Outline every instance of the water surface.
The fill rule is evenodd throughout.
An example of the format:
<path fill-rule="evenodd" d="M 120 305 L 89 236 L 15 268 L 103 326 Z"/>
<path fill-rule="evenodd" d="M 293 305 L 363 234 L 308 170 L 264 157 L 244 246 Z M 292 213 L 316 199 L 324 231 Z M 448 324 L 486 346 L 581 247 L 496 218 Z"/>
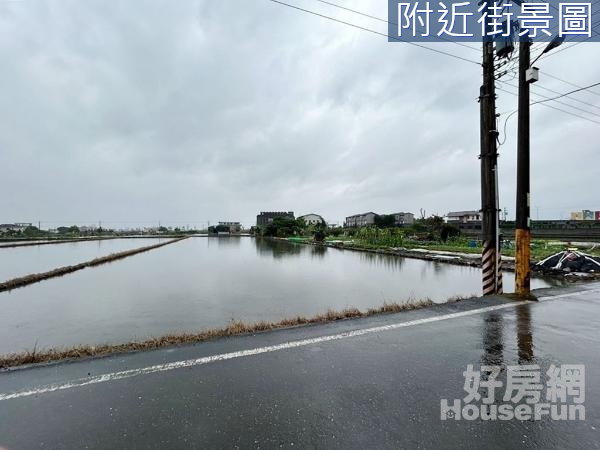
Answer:
<path fill-rule="evenodd" d="M 274 321 L 298 315 L 311 316 L 333 308 L 357 307 L 362 310 L 380 306 L 385 302 L 398 302 L 426 298 L 441 302 L 452 296 L 478 294 L 481 289 L 481 274 L 479 269 L 405 258 L 243 237 L 219 238 L 192 238 L 135 256 L 0 294 L 0 353 L 30 349 L 37 343 L 38 348 L 127 341 L 176 332 L 191 331 L 224 326 L 231 319 L 252 322 L 262 320 Z M 513 276 L 508 273 L 504 284 L 510 290 Z M 546 282 L 534 280 L 533 287 L 547 286 Z"/>
<path fill-rule="evenodd" d="M 109 254 L 159 243 L 163 239 L 153 238 L 134 238 L 130 239 L 105 239 L 101 240 L 45 244 L 41 245 L 0 248 L 0 282 L 14 278 L 35 273 L 45 272 L 59 267 L 76 264 Z"/>

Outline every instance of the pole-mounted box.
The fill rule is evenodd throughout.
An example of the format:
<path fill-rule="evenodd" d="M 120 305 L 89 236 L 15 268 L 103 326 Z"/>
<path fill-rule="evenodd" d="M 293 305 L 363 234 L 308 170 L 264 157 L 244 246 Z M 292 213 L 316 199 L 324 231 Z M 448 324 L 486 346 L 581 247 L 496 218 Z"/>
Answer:
<path fill-rule="evenodd" d="M 515 43 L 515 31 L 518 27 L 516 21 L 510 21 L 506 20 L 502 22 L 502 33 L 495 36 L 496 46 L 496 53 L 499 58 L 508 58 L 513 52 L 515 48 L 514 41 Z M 507 36 L 503 35 L 507 34 Z"/>
<path fill-rule="evenodd" d="M 526 82 L 529 83 L 534 83 L 539 80 L 539 69 L 536 67 L 530 67 L 526 72 Z"/>

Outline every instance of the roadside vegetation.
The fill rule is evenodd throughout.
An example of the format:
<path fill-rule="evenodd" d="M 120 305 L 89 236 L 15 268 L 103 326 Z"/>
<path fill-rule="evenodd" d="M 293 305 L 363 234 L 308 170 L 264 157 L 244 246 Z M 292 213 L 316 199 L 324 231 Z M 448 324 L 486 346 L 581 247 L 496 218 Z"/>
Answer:
<path fill-rule="evenodd" d="M 409 250 L 419 249 L 474 254 L 482 254 L 482 242 L 476 238 L 463 236 L 458 228 L 450 224 L 445 223 L 442 217 L 436 216 L 415 220 L 413 224 L 401 227 L 394 225 L 394 216 L 376 216 L 375 225 L 357 228 L 328 227 L 324 224 L 312 225 L 305 224 L 302 220 L 285 218 L 277 218 L 269 225 L 252 229 L 254 234 L 258 236 L 285 238 L 297 242 L 328 243 L 349 246 L 355 249 L 376 250 L 404 249 Z M 539 240 L 533 239 L 531 252 L 533 260 L 541 260 L 564 249 L 568 246 L 563 243 L 549 240 Z M 514 256 L 515 252 L 514 244 L 511 239 L 505 239 L 502 244 L 502 253 L 506 256 Z M 595 256 L 600 256 L 600 246 L 584 251 Z"/>
<path fill-rule="evenodd" d="M 84 345 L 66 349 L 33 350 L 20 353 L 0 355 L 0 369 L 7 369 L 23 365 L 73 359 L 102 356 L 163 348 L 171 346 L 197 343 L 222 337 L 250 334 L 274 330 L 313 324 L 319 324 L 343 320 L 368 317 L 385 314 L 390 314 L 419 309 L 435 305 L 429 298 L 422 300 L 410 300 L 404 303 L 385 303 L 380 307 L 361 311 L 355 308 L 348 308 L 341 311 L 329 310 L 325 313 L 308 318 L 301 316 L 286 319 L 276 322 L 268 322 L 264 321 L 248 324 L 241 321 L 231 321 L 226 327 L 206 330 L 195 333 L 187 333 L 171 334 L 142 341 L 122 344 Z M 471 297 L 452 297 L 447 303 L 452 303 L 466 299 Z"/>
<path fill-rule="evenodd" d="M 330 230 L 324 222 L 316 224 L 308 224 L 302 219 L 292 219 L 285 217 L 276 217 L 272 222 L 267 225 L 255 227 L 251 230 L 256 236 L 269 237 L 291 238 L 298 240 L 303 240 L 310 239 L 319 242 L 323 242 L 327 236 L 328 231 Z"/>
<path fill-rule="evenodd" d="M 395 231 L 401 236 L 388 235 L 384 233 L 378 233 L 375 229 L 368 232 L 363 231 L 352 235 L 328 236 L 326 241 L 333 242 L 338 241 L 352 243 L 354 247 L 369 249 L 403 248 L 408 250 L 419 249 L 460 253 L 477 254 L 482 254 L 482 241 L 473 238 L 457 236 L 444 241 L 438 240 L 420 240 L 412 237 L 404 231 Z M 577 242 L 569 246 L 562 242 L 547 240 L 539 240 L 533 239 L 531 246 L 531 255 L 534 260 L 541 260 L 549 256 L 564 250 L 569 247 L 577 248 Z M 502 255 L 514 257 L 515 251 L 513 242 L 506 240 L 502 246 Z M 596 256 L 600 256 L 600 246 L 593 248 L 579 249 L 584 252 Z"/>

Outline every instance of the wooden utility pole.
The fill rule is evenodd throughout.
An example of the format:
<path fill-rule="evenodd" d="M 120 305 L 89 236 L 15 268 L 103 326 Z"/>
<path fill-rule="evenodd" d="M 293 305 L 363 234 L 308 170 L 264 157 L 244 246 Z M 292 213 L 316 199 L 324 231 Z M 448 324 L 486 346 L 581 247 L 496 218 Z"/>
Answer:
<path fill-rule="evenodd" d="M 480 104 L 481 172 L 482 231 L 483 237 L 482 269 L 483 295 L 490 295 L 503 293 L 502 282 L 501 263 L 498 227 L 499 216 L 497 184 L 497 140 L 498 132 L 496 127 L 494 48 L 494 43 L 491 37 L 486 34 L 483 38 L 483 83 L 481 87 L 479 100 Z M 487 7 L 482 12 L 485 21 L 489 15 Z M 486 22 L 486 32 L 489 27 Z"/>
<path fill-rule="evenodd" d="M 527 72 L 530 67 L 530 50 L 531 44 L 527 38 L 519 43 L 519 79 L 517 157 L 517 186 L 516 209 L 516 230 L 515 234 L 516 246 L 516 258 L 515 293 L 520 296 L 530 296 L 530 241 L 531 237 L 530 224 L 530 89 L 527 77 Z"/>

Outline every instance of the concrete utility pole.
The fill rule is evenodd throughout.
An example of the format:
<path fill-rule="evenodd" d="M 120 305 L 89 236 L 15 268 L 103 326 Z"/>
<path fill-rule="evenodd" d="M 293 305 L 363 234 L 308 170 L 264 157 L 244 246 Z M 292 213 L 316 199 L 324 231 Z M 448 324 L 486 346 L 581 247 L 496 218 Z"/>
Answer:
<path fill-rule="evenodd" d="M 481 87 L 479 100 L 480 104 L 481 170 L 482 231 L 483 235 L 482 269 L 483 295 L 499 294 L 503 292 L 499 238 L 499 218 L 497 178 L 497 139 L 498 133 L 496 123 L 494 49 L 494 43 L 490 36 L 483 36 L 483 83 Z M 482 12 L 483 18 L 489 15 L 487 5 Z M 486 22 L 486 31 L 490 28 Z"/>
<path fill-rule="evenodd" d="M 530 226 L 530 95 L 529 83 L 527 79 L 527 72 L 530 67 L 530 41 L 526 39 L 519 43 L 519 79 L 517 157 L 517 183 L 515 236 L 516 244 L 516 258 L 515 293 L 520 296 L 527 296 L 530 292 L 530 241 L 531 237 Z"/>
<path fill-rule="evenodd" d="M 533 62 L 530 62 L 531 41 L 527 36 L 519 43 L 519 90 L 518 109 L 517 166 L 516 226 L 515 237 L 516 244 L 515 261 L 515 291 L 518 296 L 526 297 L 530 295 L 530 277 L 531 273 L 530 266 L 531 219 L 530 177 L 530 84 L 538 80 L 538 69 L 531 66 L 539 57 L 564 43 L 564 36 L 557 36 L 552 40 Z"/>

